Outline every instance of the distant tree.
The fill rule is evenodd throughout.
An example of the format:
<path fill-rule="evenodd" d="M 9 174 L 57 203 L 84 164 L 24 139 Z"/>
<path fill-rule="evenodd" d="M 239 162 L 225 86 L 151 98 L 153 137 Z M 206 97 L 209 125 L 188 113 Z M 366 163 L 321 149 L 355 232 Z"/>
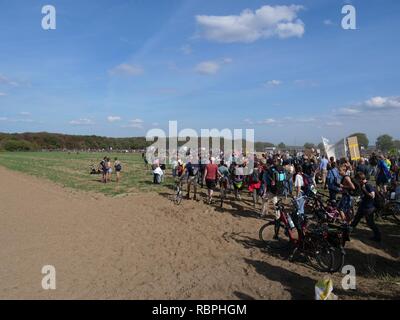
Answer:
<path fill-rule="evenodd" d="M 25 140 L 5 140 L 7 141 L 2 141 L 2 145 L 1 146 L 4 150 L 12 152 L 17 151 L 32 151 L 37 149 L 37 146 L 36 146 L 30 142 Z"/>
<path fill-rule="evenodd" d="M 286 145 L 282 142 L 280 143 L 279 143 L 277 147 L 280 149 L 285 149 L 286 147 Z"/>
<path fill-rule="evenodd" d="M 321 153 L 324 153 L 325 151 L 325 147 L 323 143 L 322 142 L 318 144 L 317 148 L 320 149 Z"/>
<path fill-rule="evenodd" d="M 304 149 L 311 149 L 315 148 L 315 145 L 312 143 L 305 143 L 304 145 Z"/>
<path fill-rule="evenodd" d="M 400 150 L 400 140 L 394 140 L 393 143 L 393 148 L 395 149 Z"/>
<path fill-rule="evenodd" d="M 386 152 L 393 148 L 394 146 L 393 138 L 389 135 L 385 134 L 378 137 L 376 143 L 376 147 L 380 150 L 384 152 Z"/>
<path fill-rule="evenodd" d="M 368 139 L 366 134 L 364 133 L 355 133 L 349 136 L 350 137 L 357 137 L 358 143 L 360 147 L 365 147 L 363 148 L 367 149 L 369 144 L 369 139 Z"/>

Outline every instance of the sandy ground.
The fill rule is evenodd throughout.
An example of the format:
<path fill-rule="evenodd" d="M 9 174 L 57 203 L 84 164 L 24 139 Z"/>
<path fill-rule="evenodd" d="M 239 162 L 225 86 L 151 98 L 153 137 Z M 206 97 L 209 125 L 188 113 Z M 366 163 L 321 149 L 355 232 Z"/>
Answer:
<path fill-rule="evenodd" d="M 201 202 L 185 201 L 178 207 L 166 195 L 140 193 L 118 198 L 109 198 L 98 194 L 79 192 L 63 188 L 50 182 L 0 168 L 0 298 L 23 299 L 29 298 L 36 299 L 313 299 L 314 283 L 324 275 L 305 264 L 289 262 L 281 257 L 264 252 L 258 241 L 258 231 L 263 222 L 251 211 L 235 203 L 222 212 Z M 340 288 L 341 274 L 333 275 L 336 293 L 341 299 L 400 298 L 400 287 L 398 283 L 378 279 L 367 274 L 366 263 L 371 264 L 381 271 L 393 272 L 399 269 L 398 228 L 397 233 L 390 231 L 383 240 L 393 238 L 397 243 L 389 248 L 371 245 L 368 241 L 352 240 L 348 250 L 350 259 L 359 268 L 356 291 L 345 291 Z M 41 285 L 42 277 L 41 270 L 44 265 L 55 265 L 57 290 L 44 291 Z M 367 238 L 370 234 L 361 230 L 359 236 Z"/>

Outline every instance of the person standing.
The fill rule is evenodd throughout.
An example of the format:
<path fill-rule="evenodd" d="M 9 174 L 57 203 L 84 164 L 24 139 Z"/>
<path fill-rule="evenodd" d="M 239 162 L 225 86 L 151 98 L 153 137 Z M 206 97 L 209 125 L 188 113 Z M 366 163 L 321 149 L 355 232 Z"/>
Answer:
<path fill-rule="evenodd" d="M 390 169 L 385 159 L 384 155 L 380 155 L 379 160 L 377 165 L 376 184 L 378 188 L 378 191 L 383 191 L 385 194 L 387 191 L 387 186 L 390 181 Z"/>
<path fill-rule="evenodd" d="M 215 158 L 211 156 L 210 161 L 206 166 L 205 169 L 203 182 L 206 184 L 208 193 L 208 201 L 209 205 L 212 201 L 212 198 L 214 190 L 216 185 L 216 181 L 219 174 L 218 170 L 218 166 L 215 163 Z"/>
<path fill-rule="evenodd" d="M 102 172 L 102 181 L 103 183 L 107 183 L 107 176 L 108 172 L 107 163 L 107 157 L 104 157 L 102 161 L 100 163 L 101 168 Z"/>
<path fill-rule="evenodd" d="M 342 165 L 339 170 L 339 173 L 342 178 L 340 185 L 340 190 L 342 194 L 342 198 L 338 204 L 338 208 L 340 212 L 341 217 L 343 221 L 349 221 L 350 215 L 351 210 L 353 205 L 353 199 L 351 195 L 351 194 L 355 189 L 356 191 L 356 186 L 354 185 L 345 165 Z"/>
<path fill-rule="evenodd" d="M 362 218 L 365 217 L 368 227 L 373 231 L 374 235 L 371 240 L 378 242 L 382 241 L 381 240 L 381 234 L 379 229 L 375 223 L 374 218 L 375 205 L 374 207 L 375 190 L 368 182 L 364 173 L 359 172 L 355 175 L 361 187 L 361 199 L 362 199 L 357 212 L 351 225 L 352 228 L 355 229 Z"/>
<path fill-rule="evenodd" d="M 115 158 L 114 164 L 114 168 L 116 173 L 116 182 L 119 183 L 120 179 L 120 175 L 122 168 L 121 162 L 117 159 L 119 158 Z"/>
<path fill-rule="evenodd" d="M 325 186 L 326 182 L 327 175 L 328 171 L 328 166 L 329 162 L 323 154 L 320 162 L 319 169 L 321 176 L 322 181 L 322 185 Z"/>
<path fill-rule="evenodd" d="M 184 176 L 188 177 L 187 178 L 187 193 L 186 197 L 189 201 L 190 197 L 190 194 L 191 186 L 193 186 L 194 198 L 194 200 L 197 200 L 197 176 L 199 172 L 198 168 L 199 167 L 192 164 L 192 160 L 190 157 L 184 169 L 185 171 Z"/>
<path fill-rule="evenodd" d="M 106 177 L 107 181 L 111 182 L 112 174 L 112 167 L 110 158 L 107 158 L 107 173 Z"/>
<path fill-rule="evenodd" d="M 358 172 L 362 172 L 365 175 L 367 180 L 369 180 L 370 175 L 370 171 L 368 167 L 365 162 L 365 159 L 363 158 L 361 158 L 360 161 L 356 167 L 356 175 Z"/>

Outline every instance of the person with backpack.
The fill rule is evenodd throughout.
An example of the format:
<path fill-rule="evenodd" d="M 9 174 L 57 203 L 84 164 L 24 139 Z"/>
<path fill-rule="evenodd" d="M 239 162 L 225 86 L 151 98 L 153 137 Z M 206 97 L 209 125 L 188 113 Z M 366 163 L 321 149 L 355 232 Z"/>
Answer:
<path fill-rule="evenodd" d="M 390 181 L 391 176 L 390 173 L 390 168 L 389 168 L 385 158 L 384 155 L 380 155 L 379 160 L 377 165 L 376 184 L 378 188 L 379 191 L 383 191 L 385 194 L 387 191 L 387 186 Z"/>
<path fill-rule="evenodd" d="M 287 175 L 285 170 L 283 166 L 279 163 L 277 163 L 275 167 L 274 176 L 274 182 L 277 196 L 287 196 L 288 192 L 287 185 Z"/>
<path fill-rule="evenodd" d="M 100 165 L 102 173 L 102 181 L 103 183 L 107 183 L 108 168 L 107 165 L 107 157 L 104 157 L 102 161 L 101 159 Z"/>
<path fill-rule="evenodd" d="M 258 201 L 258 197 L 259 191 L 261 187 L 260 171 L 258 167 L 255 167 L 249 177 L 249 182 L 248 189 L 249 191 L 252 195 L 253 200 L 253 204 L 254 208 L 255 208 Z"/>
<path fill-rule="evenodd" d="M 197 200 L 197 181 L 198 169 L 199 167 L 192 164 L 192 157 L 189 157 L 188 161 L 184 167 L 184 171 L 181 175 L 180 179 L 186 179 L 187 181 L 187 193 L 186 197 L 189 201 L 190 197 L 190 193 L 191 187 L 193 184 L 194 200 Z"/>
<path fill-rule="evenodd" d="M 276 158 L 273 160 L 269 161 L 269 165 L 265 171 L 264 170 L 263 180 L 265 184 L 265 191 L 263 198 L 263 205 L 261 215 L 262 217 L 268 215 L 268 208 L 271 200 L 274 207 L 275 216 L 278 220 L 279 216 L 275 206 L 279 202 L 279 197 L 284 196 L 286 175 L 283 168 L 280 164 L 280 160 Z"/>
<path fill-rule="evenodd" d="M 243 167 L 234 162 L 233 164 L 232 181 L 233 186 L 234 190 L 235 198 L 237 200 L 241 200 L 241 197 L 240 192 L 242 191 L 244 184 L 244 172 Z"/>
<path fill-rule="evenodd" d="M 117 159 L 119 158 L 115 158 L 114 164 L 114 168 L 116 173 L 116 182 L 119 183 L 120 179 L 120 174 L 122 170 L 122 166 L 120 161 Z"/>
<path fill-rule="evenodd" d="M 365 217 L 368 227 L 374 232 L 374 236 L 370 239 L 377 242 L 381 242 L 381 234 L 379 229 L 375 223 L 374 218 L 375 205 L 374 201 L 376 197 L 376 194 L 374 189 L 368 182 L 364 173 L 358 172 L 356 175 L 356 179 L 361 187 L 361 202 L 359 206 L 358 210 L 351 224 L 351 228 L 355 229 L 362 218 Z"/>
<path fill-rule="evenodd" d="M 337 197 L 338 192 L 339 194 L 340 188 L 340 184 L 341 178 L 339 172 L 337 168 L 336 161 L 335 163 L 334 161 L 330 163 L 330 167 L 328 171 L 326 182 L 326 184 L 328 188 L 330 201 L 336 201 Z"/>

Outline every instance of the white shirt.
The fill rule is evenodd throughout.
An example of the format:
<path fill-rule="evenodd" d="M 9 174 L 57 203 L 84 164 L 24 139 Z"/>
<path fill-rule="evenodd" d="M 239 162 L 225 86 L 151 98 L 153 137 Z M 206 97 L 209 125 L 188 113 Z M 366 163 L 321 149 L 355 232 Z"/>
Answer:
<path fill-rule="evenodd" d="M 161 168 L 160 167 L 156 167 L 156 169 L 152 172 L 155 174 L 159 174 L 161 176 L 164 174 Z"/>
<path fill-rule="evenodd" d="M 304 182 L 303 178 L 301 174 L 297 174 L 295 177 L 295 184 L 294 184 L 296 188 L 300 187 L 300 188 L 304 186 Z"/>

